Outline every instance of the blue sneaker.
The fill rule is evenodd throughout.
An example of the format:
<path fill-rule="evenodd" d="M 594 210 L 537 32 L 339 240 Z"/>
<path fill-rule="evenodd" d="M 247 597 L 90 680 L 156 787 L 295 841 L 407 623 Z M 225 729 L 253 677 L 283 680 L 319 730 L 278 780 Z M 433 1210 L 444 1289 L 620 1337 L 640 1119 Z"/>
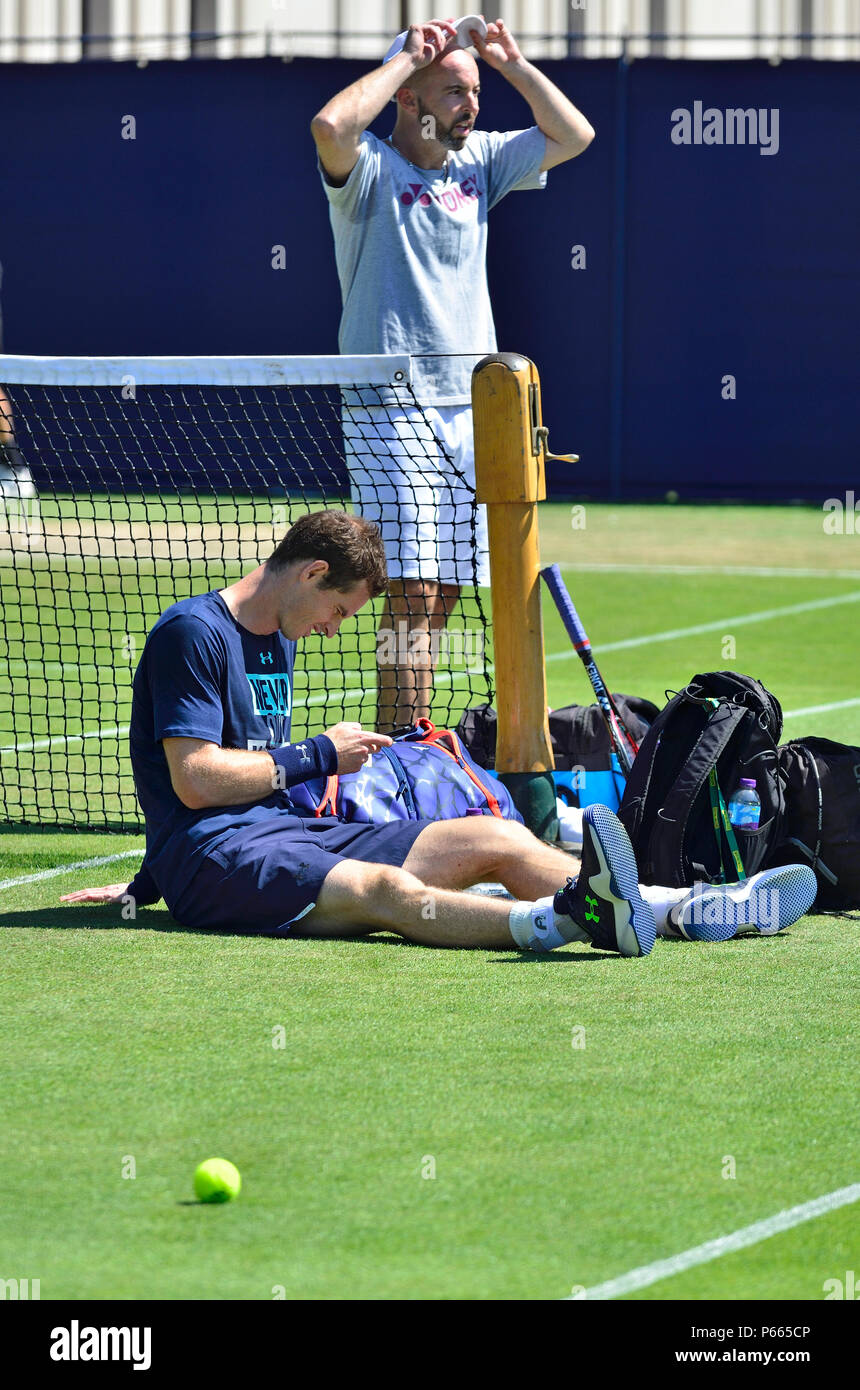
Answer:
<path fill-rule="evenodd" d="M 568 879 L 566 886 L 556 893 L 552 902 L 558 931 L 572 940 L 588 940 L 595 948 L 616 952 L 628 957 L 645 956 L 652 950 L 656 936 L 656 924 L 652 908 L 640 896 L 636 860 L 627 832 L 613 812 L 604 806 L 594 805 L 585 809 L 583 816 L 583 843 L 581 872 L 576 880 Z"/>
<path fill-rule="evenodd" d="M 810 867 L 798 864 L 771 869 L 755 874 L 743 883 L 720 885 L 696 884 L 684 900 L 670 911 L 669 922 L 689 940 L 722 941 L 734 937 L 740 930 L 754 930 L 763 935 L 774 934 L 793 924 L 811 908 L 817 893 L 816 877 Z"/>

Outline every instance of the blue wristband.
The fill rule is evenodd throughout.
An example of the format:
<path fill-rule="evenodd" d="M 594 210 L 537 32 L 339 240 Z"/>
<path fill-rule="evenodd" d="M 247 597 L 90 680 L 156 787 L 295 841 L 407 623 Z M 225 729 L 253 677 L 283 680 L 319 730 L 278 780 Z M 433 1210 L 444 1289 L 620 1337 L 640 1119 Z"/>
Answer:
<path fill-rule="evenodd" d="M 338 760 L 335 745 L 324 733 L 299 743 L 286 745 L 278 748 L 266 750 L 277 766 L 283 770 L 282 785 L 284 789 L 302 782 L 322 776 L 328 776 L 337 771 Z"/>

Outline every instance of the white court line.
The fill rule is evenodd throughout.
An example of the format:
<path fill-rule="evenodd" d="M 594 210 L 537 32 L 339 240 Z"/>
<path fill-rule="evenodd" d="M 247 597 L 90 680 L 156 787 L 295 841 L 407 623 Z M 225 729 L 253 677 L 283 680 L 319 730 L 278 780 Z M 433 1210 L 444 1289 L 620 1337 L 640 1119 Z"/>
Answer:
<path fill-rule="evenodd" d="M 97 868 L 132 857 L 140 858 L 144 852 L 146 846 L 142 846 L 112 855 L 94 858 L 88 860 L 65 864 L 58 867 L 10 879 L 0 881 L 0 890 L 45 880 L 83 869 Z"/>
<path fill-rule="evenodd" d="M 732 628 L 860 601 L 860 591 L 784 607 L 762 610 L 749 614 L 729 617 L 712 622 L 640 637 L 624 639 L 613 643 L 601 643 L 599 653 L 628 649 L 716 631 L 724 632 Z M 11 753 L 33 751 L 84 739 L 126 736 L 128 726 L 115 726 L 88 732 L 82 735 L 60 736 L 31 743 L 0 747 L 0 756 Z M 329 691 L 295 702 L 294 708 L 307 708 L 327 701 L 333 694 L 363 697 L 375 693 L 365 688 L 347 687 L 335 692 Z M 856 702 L 847 701 L 789 712 L 785 717 L 800 716 L 848 706 Z M 465 679 L 470 672 L 439 673 L 435 684 L 452 683 Z M 572 648 L 547 655 L 546 664 L 569 659 L 577 655 Z"/>
<path fill-rule="evenodd" d="M 98 738 L 128 734 L 128 726 L 120 726 L 115 728 L 103 729 L 82 735 L 70 736 L 58 736 L 52 739 L 39 741 L 35 743 L 11 745 L 0 749 L 0 756 L 6 753 L 25 751 L 32 751 L 59 743 L 64 743 L 85 738 Z M 860 696 L 845 700 L 809 706 L 783 712 L 783 720 L 854 707 L 860 705 Z M 318 697 L 313 697 L 306 702 L 296 702 L 296 708 L 306 707 L 326 702 L 328 694 L 322 694 Z M 356 691 L 347 693 L 367 695 L 375 693 L 369 690 Z M 490 666 L 489 671 L 495 671 Z"/>
<path fill-rule="evenodd" d="M 813 714 L 828 712 L 834 710 L 843 709 L 860 705 L 860 696 L 840 701 L 804 707 L 796 710 L 784 711 L 783 715 L 784 719 L 796 717 L 803 717 Z"/>
<path fill-rule="evenodd" d="M 817 578 L 832 578 L 860 580 L 860 569 L 830 569 L 787 567 L 670 565 L 605 562 L 592 562 L 571 563 L 564 558 L 557 561 L 563 569 L 582 573 L 597 572 L 721 575 L 756 577 Z M 543 561 L 544 566 L 552 562 L 548 560 Z"/>
<path fill-rule="evenodd" d="M 707 1263 L 729 1253 L 754 1245 L 775 1235 L 860 1199 L 860 1183 L 856 1183 L 799 1205 L 782 1211 L 770 1217 L 671 1257 L 632 1270 L 625 1274 L 567 1297 L 567 1301 L 592 1300 L 609 1300 L 648 1286 L 698 1265 Z"/>
<path fill-rule="evenodd" d="M 60 745 L 65 745 L 90 739 L 101 739 L 113 737 L 117 738 L 128 734 L 130 726 L 106 726 L 96 730 L 86 732 L 82 734 L 57 736 L 25 743 L 18 743 L 0 747 L 0 756 L 22 752 L 37 751 Z"/>
<path fill-rule="evenodd" d="M 126 675 L 129 671 L 128 666 L 110 665 L 98 665 L 94 662 L 63 662 L 51 660 L 45 660 L 35 657 L 26 660 L 19 658 L 10 659 L 5 666 L 10 675 L 15 675 L 19 677 L 31 675 L 35 667 L 39 667 L 39 676 L 48 679 L 58 679 L 64 677 L 67 672 L 93 672 L 86 682 L 90 684 L 99 684 L 100 672 L 107 671 Z M 48 675 L 55 672 L 59 675 Z"/>
<path fill-rule="evenodd" d="M 25 752 L 41 751 L 57 746 L 64 746 L 90 739 L 124 738 L 129 732 L 129 726 L 106 726 L 80 734 L 53 736 L 49 738 L 0 746 L 0 757 Z M 376 688 L 355 687 L 349 686 L 322 692 L 294 702 L 293 709 L 307 709 L 328 703 L 338 698 L 362 701 L 364 697 L 376 694 Z M 470 676 L 481 674 L 467 669 L 462 672 L 442 672 L 436 678 L 434 685 L 453 684 L 467 680 Z M 487 667 L 490 672 L 494 671 L 494 667 Z"/>
<path fill-rule="evenodd" d="M 779 608 L 760 610 L 754 613 L 724 618 L 713 622 L 678 629 L 674 629 L 646 636 L 625 639 L 610 643 L 599 643 L 599 653 L 628 649 L 716 631 L 730 632 L 733 628 L 793 615 L 860 601 L 860 590 L 851 593 Z M 577 654 L 572 647 L 565 651 L 551 654 L 546 658 L 547 663 L 576 657 Z"/>

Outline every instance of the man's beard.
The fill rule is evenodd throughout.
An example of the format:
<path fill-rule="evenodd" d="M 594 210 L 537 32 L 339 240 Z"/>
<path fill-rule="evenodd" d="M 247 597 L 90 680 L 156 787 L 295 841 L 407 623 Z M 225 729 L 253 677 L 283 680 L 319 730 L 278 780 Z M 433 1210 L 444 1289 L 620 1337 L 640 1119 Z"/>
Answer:
<path fill-rule="evenodd" d="M 471 117 L 461 117 L 447 128 L 423 102 L 419 94 L 415 94 L 418 107 L 419 121 L 424 131 L 428 127 L 424 124 L 428 119 L 433 122 L 430 128 L 433 132 L 432 138 L 445 149 L 456 152 L 462 149 L 473 127 Z M 468 122 L 468 129 L 462 134 L 454 135 L 455 126 Z"/>

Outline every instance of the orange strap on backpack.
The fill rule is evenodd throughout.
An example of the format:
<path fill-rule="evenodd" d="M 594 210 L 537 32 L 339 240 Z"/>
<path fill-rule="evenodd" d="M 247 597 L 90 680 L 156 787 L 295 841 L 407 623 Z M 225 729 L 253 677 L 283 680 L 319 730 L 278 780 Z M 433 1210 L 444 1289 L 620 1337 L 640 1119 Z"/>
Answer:
<path fill-rule="evenodd" d="M 435 746 L 454 759 L 483 794 L 493 815 L 499 818 L 503 818 L 497 799 L 489 788 L 480 779 L 462 756 L 459 738 L 453 730 L 439 730 L 429 719 L 420 718 L 415 722 L 425 730 L 424 736 L 415 743 Z"/>
<path fill-rule="evenodd" d="M 314 810 L 314 817 L 321 817 L 327 814 L 336 815 L 336 801 L 338 789 L 338 773 L 328 776 L 323 797 Z"/>

